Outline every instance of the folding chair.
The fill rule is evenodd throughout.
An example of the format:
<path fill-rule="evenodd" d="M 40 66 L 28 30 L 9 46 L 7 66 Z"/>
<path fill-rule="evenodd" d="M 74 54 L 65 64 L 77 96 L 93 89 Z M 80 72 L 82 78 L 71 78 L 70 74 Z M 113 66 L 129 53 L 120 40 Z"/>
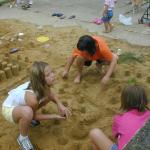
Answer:
<path fill-rule="evenodd" d="M 145 11 L 143 15 L 138 21 L 139 24 L 150 24 L 150 0 L 147 0 L 148 6 Z"/>

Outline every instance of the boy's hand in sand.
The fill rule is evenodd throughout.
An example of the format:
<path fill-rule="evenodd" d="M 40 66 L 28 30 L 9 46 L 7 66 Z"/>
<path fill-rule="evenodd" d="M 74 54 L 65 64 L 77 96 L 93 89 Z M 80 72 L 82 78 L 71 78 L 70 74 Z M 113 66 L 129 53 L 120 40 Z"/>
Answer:
<path fill-rule="evenodd" d="M 110 79 L 108 76 L 104 76 L 101 81 L 101 84 L 106 85 Z"/>
<path fill-rule="evenodd" d="M 68 119 L 69 117 L 70 115 L 71 117 L 71 111 L 66 107 L 62 104 L 59 104 L 59 108 L 58 108 L 61 116 L 62 116 Z"/>
<path fill-rule="evenodd" d="M 63 75 L 62 73 L 62 78 L 65 79 L 66 79 L 68 75 L 68 71 L 64 70 Z"/>

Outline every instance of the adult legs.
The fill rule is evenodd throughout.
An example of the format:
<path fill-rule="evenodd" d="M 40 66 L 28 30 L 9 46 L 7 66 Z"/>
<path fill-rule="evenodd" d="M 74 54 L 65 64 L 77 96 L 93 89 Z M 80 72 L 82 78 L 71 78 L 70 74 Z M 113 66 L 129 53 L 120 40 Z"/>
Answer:
<path fill-rule="evenodd" d="M 108 150 L 112 147 L 113 143 L 102 131 L 102 130 L 95 128 L 96 129 L 92 129 L 90 132 L 90 138 L 92 142 L 93 146 L 93 150 Z"/>

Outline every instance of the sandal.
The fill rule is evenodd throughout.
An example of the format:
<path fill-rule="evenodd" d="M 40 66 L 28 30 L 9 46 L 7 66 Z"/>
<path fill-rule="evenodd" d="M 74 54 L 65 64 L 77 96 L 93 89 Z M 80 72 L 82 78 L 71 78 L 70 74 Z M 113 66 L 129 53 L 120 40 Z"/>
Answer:
<path fill-rule="evenodd" d="M 77 16 L 73 15 L 68 18 L 68 19 L 72 19 L 76 17 Z"/>
<path fill-rule="evenodd" d="M 22 9 L 26 10 L 31 7 L 30 6 L 29 4 L 28 4 L 24 4 L 23 6 L 22 4 Z"/>
<path fill-rule="evenodd" d="M 98 25 L 102 24 L 103 22 L 103 20 L 99 18 L 95 18 L 91 21 L 94 23 Z"/>
<path fill-rule="evenodd" d="M 52 16 L 55 16 L 60 17 L 64 15 L 63 13 L 53 13 Z"/>
<path fill-rule="evenodd" d="M 32 120 L 31 122 L 31 126 L 34 127 L 38 126 L 39 124 L 40 126 L 40 121 L 36 120 Z"/>

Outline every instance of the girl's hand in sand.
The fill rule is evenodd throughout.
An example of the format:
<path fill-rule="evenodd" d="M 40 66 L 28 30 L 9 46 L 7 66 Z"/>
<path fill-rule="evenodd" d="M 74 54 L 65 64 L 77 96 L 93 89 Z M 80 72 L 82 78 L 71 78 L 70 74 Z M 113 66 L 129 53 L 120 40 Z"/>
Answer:
<path fill-rule="evenodd" d="M 62 116 L 68 119 L 69 117 L 70 115 L 71 117 L 71 111 L 66 107 L 62 104 L 59 104 L 58 107 L 61 117 Z"/>
<path fill-rule="evenodd" d="M 55 114 L 51 114 L 50 117 L 50 119 L 54 119 L 61 120 L 67 119 L 66 118 L 60 115 Z"/>

